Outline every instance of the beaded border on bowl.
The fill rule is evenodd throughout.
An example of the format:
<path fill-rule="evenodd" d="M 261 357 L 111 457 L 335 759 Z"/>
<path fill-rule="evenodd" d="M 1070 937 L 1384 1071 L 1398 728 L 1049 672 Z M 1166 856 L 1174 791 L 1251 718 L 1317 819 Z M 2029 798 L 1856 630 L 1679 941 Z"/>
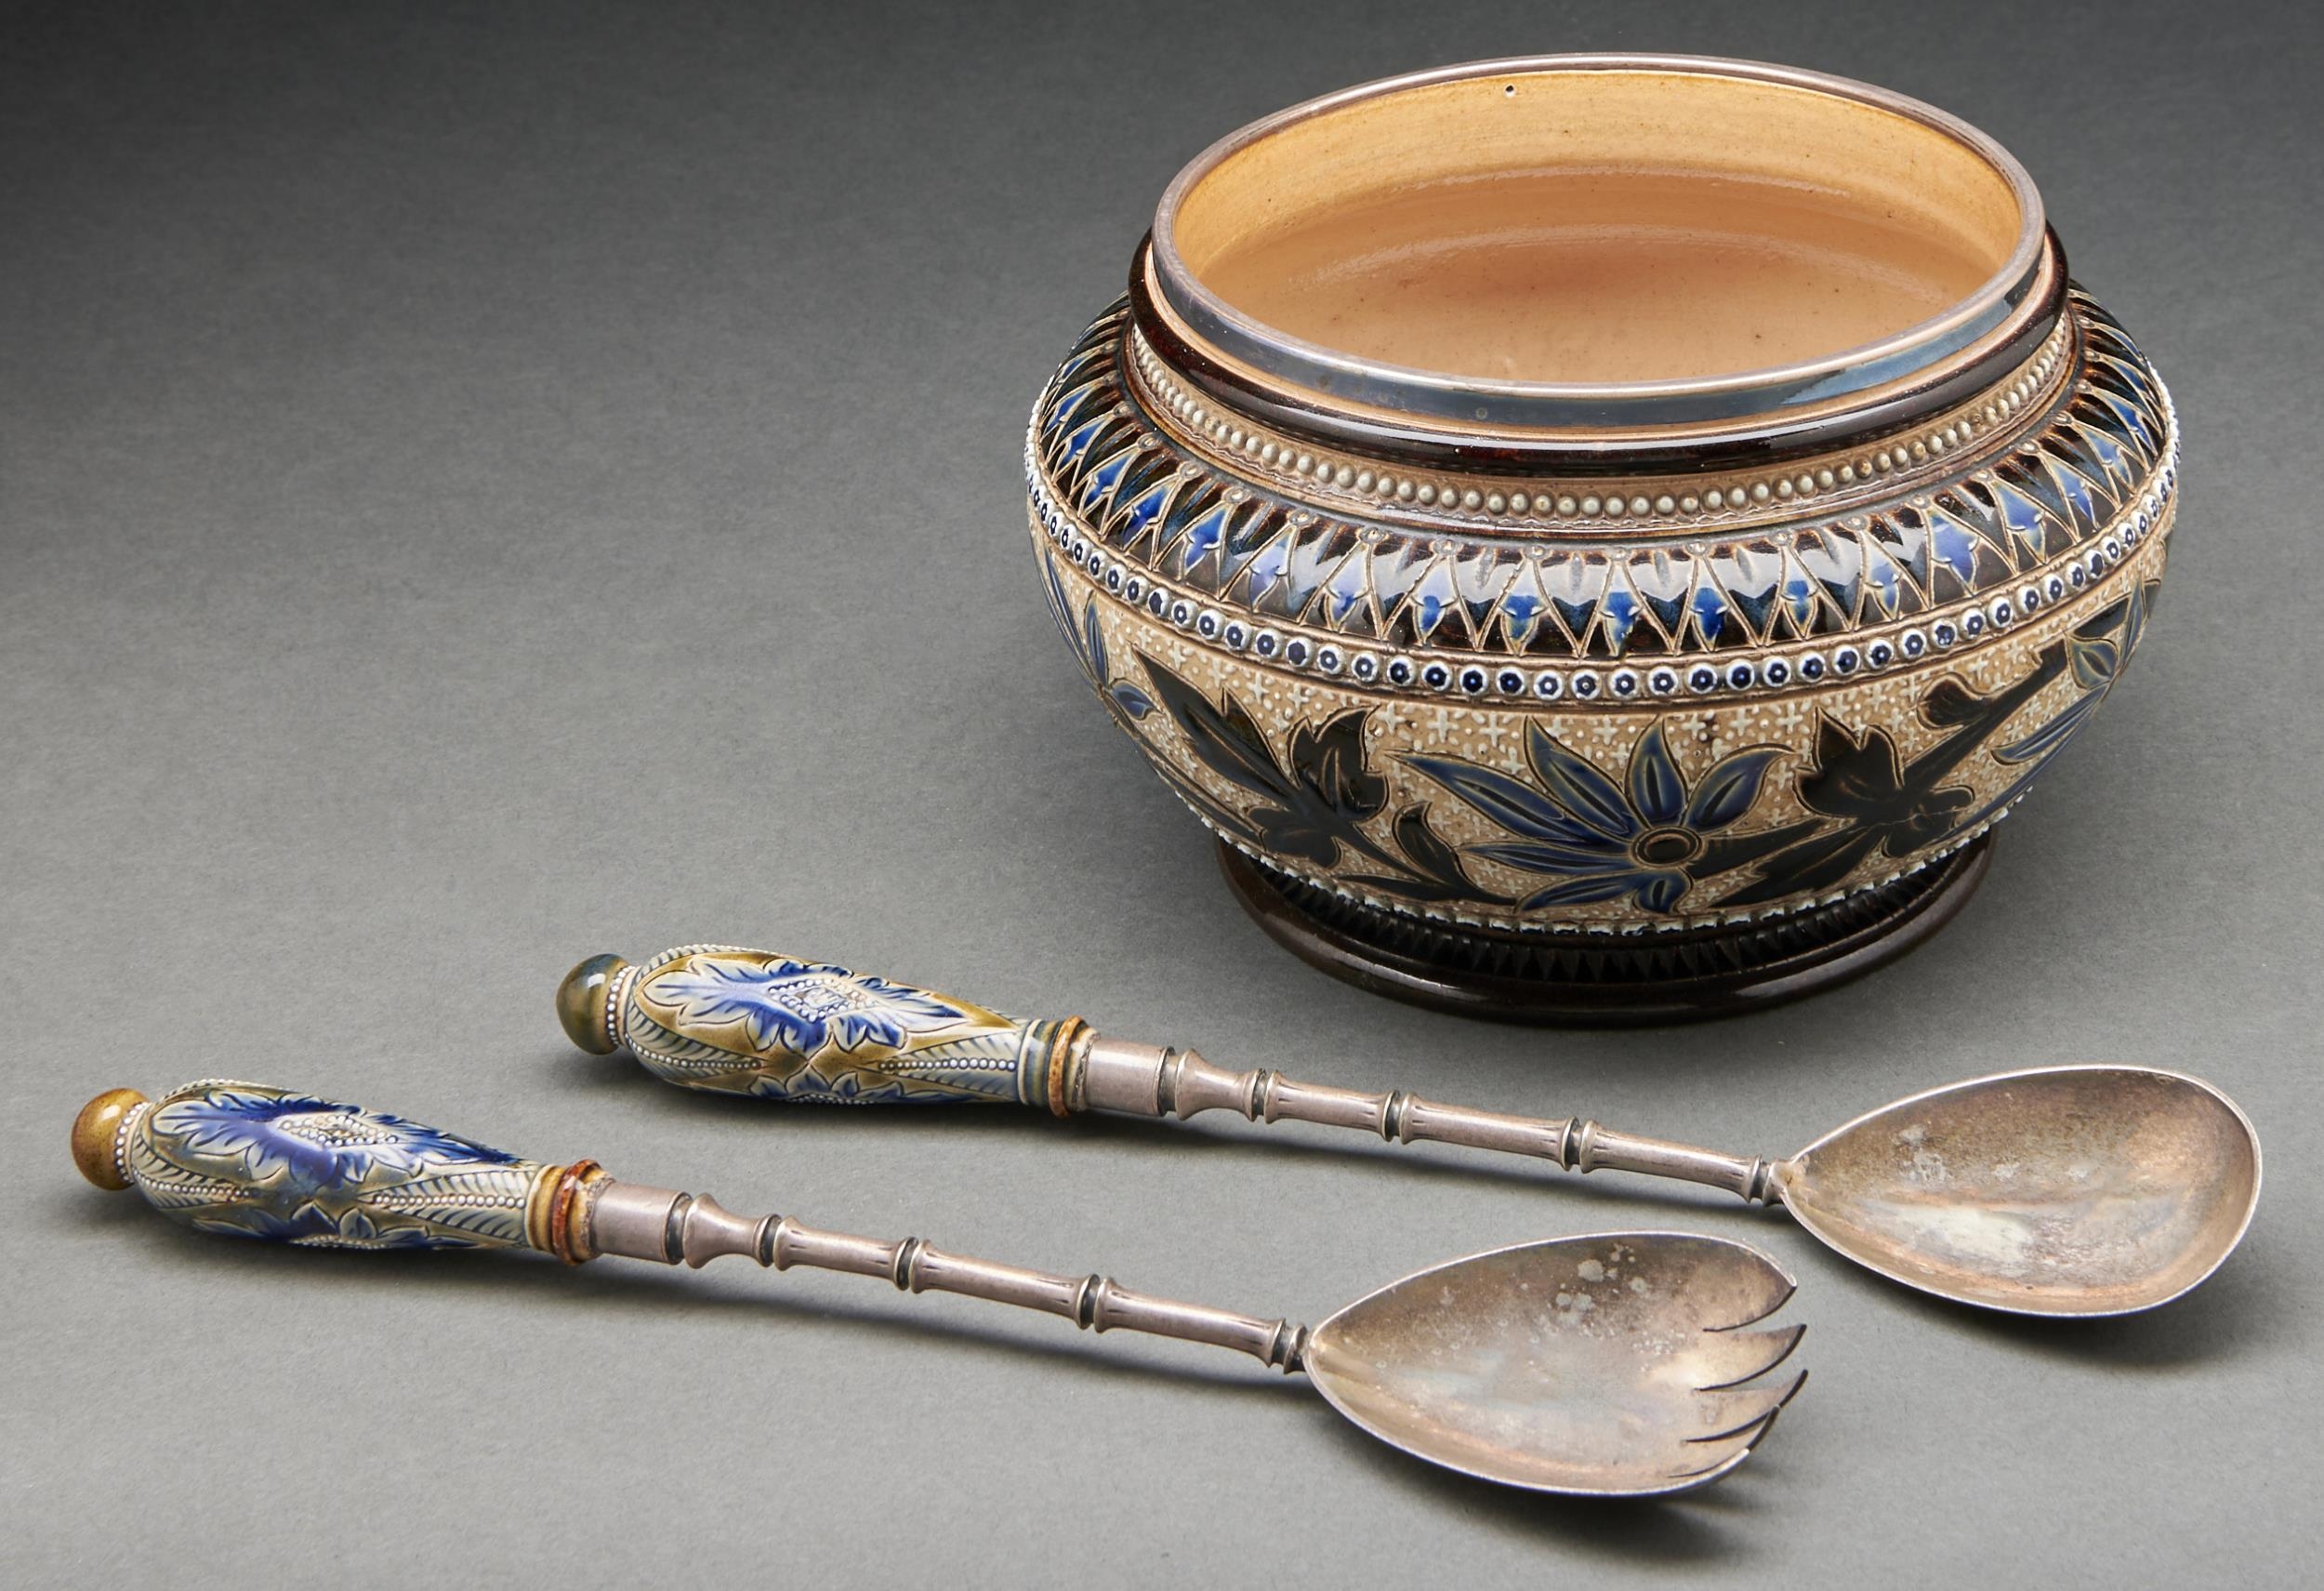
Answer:
<path fill-rule="evenodd" d="M 1257 471 L 1281 484 L 1330 491 L 1368 512 L 1421 510 L 1534 527 L 1614 526 L 1655 519 L 1732 523 L 1736 514 L 1776 511 L 1821 497 L 1890 492 L 1917 471 L 1937 464 L 2040 403 L 2059 377 L 2074 338 L 2074 318 L 2068 314 L 1998 390 L 1985 392 L 1906 436 L 1891 437 L 1796 471 L 1739 473 L 1709 485 L 1692 477 L 1657 478 L 1646 491 L 1631 480 L 1560 480 L 1549 490 L 1533 490 L 1507 478 L 1431 472 L 1397 472 L 1380 462 L 1287 436 L 1205 399 L 1177 380 L 1134 325 L 1124 329 L 1123 344 L 1153 418 L 1164 431 L 1215 466 Z"/>
<path fill-rule="evenodd" d="M 1126 312 L 1118 303 L 1094 322 L 1037 404 L 1026 436 L 1028 482 L 1077 494 L 1089 517 L 1070 516 L 1110 550 L 1125 547 L 1123 582 L 1165 586 L 1196 616 L 1207 605 L 1253 624 L 1302 628 L 1288 613 L 1227 592 L 1259 563 L 1248 550 L 1219 566 L 1210 589 L 1156 573 L 1172 554 L 1195 570 L 1191 526 L 1208 524 L 1212 546 L 1229 529 L 1273 538 L 1275 577 L 1308 555 L 1329 558 L 1336 613 L 1302 604 L 1307 630 L 1338 647 L 1402 646 L 1518 659 L 1713 656 L 1808 640 L 1825 646 L 1881 628 L 1935 622 L 1940 532 L 1981 542 L 1944 574 L 1984 605 L 2031 579 L 2037 607 L 2053 573 L 2080 585 L 2071 566 L 2110 507 L 2119 511 L 2172 478 L 2178 434 L 2168 395 L 2117 325 L 2077 289 L 2070 322 L 2086 325 L 2075 379 L 2058 381 L 2053 402 L 1964 470 L 1959 458 L 1919 491 L 1899 494 L 1893 475 L 1865 514 L 1832 511 L 1764 523 L 1736 519 L 1693 528 L 1710 538 L 1684 540 L 1691 527 L 1603 524 L 1595 538 L 1496 536 L 1499 526 L 1440 522 L 1413 526 L 1327 515 L 1195 454 L 1129 401 L 1121 361 Z M 1499 582 L 1472 618 L 1455 617 L 1431 648 L 1438 621 L 1397 618 L 1429 582 L 1411 573 L 1423 554 L 1446 564 L 1427 578 Z M 1802 579 L 1854 563 L 1825 597 L 1805 584 L 1753 620 L 1748 612 L 1771 602 L 1764 583 L 1743 567 L 1771 555 Z M 2075 501 L 2038 508 L 2026 494 L 2045 468 L 2063 476 L 2084 471 Z M 1542 603 L 1552 576 L 1579 593 L 1553 613 Z M 1535 620 L 1520 620 L 1498 604 L 1530 591 Z M 1325 540 L 1352 535 L 1365 550 L 1315 552 Z M 1668 612 L 1647 608 L 1682 586 L 1693 593 Z M 1382 569 L 1406 576 L 1393 590 L 1373 583 Z M 1199 501 L 1213 506 L 1181 521 L 1178 503 Z M 1653 597 L 1644 559 L 1669 586 Z M 1875 564 L 1895 565 L 1874 597 Z M 2093 444 L 2108 450 L 2103 468 L 2089 461 Z M 2021 526 L 2004 498 L 2038 520 Z"/>
<path fill-rule="evenodd" d="M 1364 647 L 1335 632 L 1252 617 L 1157 578 L 1149 568 L 1115 555 L 1055 498 L 1029 444 L 1024 462 L 1034 522 L 1063 556 L 1108 595 L 1149 617 L 1279 668 L 1393 693 L 1418 685 L 1443 696 L 1621 707 L 1645 701 L 1754 695 L 1848 681 L 1968 645 L 2094 587 L 2155 535 L 2168 535 L 2174 507 L 2178 434 L 2172 415 L 2169 455 L 2139 499 L 2065 560 L 2029 575 L 2015 592 L 1977 596 L 1829 644 L 1818 643 L 1731 656 L 1663 655 L 1569 665 L 1525 665 L 1470 653 Z"/>

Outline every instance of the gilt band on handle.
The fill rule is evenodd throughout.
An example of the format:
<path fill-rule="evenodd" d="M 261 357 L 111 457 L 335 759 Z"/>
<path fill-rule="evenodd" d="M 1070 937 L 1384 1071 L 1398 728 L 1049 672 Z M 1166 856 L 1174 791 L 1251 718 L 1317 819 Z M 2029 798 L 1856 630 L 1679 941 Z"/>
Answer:
<path fill-rule="evenodd" d="M 1581 1118 L 1542 1119 L 1437 1103 L 1405 1091 L 1364 1092 L 1300 1081 L 1268 1068 L 1229 1072 L 1192 1052 L 1103 1037 L 1077 1018 L 1023 1023 L 957 998 L 773 952 L 719 945 L 675 948 L 638 967 L 607 953 L 577 964 L 557 991 L 560 1020 L 575 1044 L 595 1054 L 627 1049 L 656 1077 L 690 1089 L 792 1101 L 860 1104 L 973 1100 L 1027 1105 L 1063 1117 L 1086 1111 L 1184 1120 L 1209 1109 L 1231 1109 L 1254 1121 L 1293 1120 L 1373 1133 L 1393 1144 L 1431 1141 L 1544 1159 L 1576 1173 L 1615 1168 L 1718 1187 L 1755 1203 L 1772 1197 L 1771 1162 L 1613 1131 Z"/>

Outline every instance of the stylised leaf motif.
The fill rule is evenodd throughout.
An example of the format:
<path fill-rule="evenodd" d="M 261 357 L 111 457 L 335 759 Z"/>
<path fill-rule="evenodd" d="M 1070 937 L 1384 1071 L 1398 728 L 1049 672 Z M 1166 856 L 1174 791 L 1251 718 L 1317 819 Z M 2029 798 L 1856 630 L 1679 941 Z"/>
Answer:
<path fill-rule="evenodd" d="M 1051 614 L 1069 643 L 1073 643 L 1077 656 L 1080 651 L 1070 616 L 1070 602 L 1056 566 L 1054 555 L 1045 554 L 1042 561 L 1050 609 Z"/>
<path fill-rule="evenodd" d="M 1369 709 L 1350 709 L 1334 716 L 1318 730 L 1303 723 L 1294 729 L 1289 747 L 1290 762 L 1300 783 L 1313 798 L 1336 814 L 1360 821 L 1379 814 L 1387 802 L 1386 780 L 1366 770 L 1363 735 Z"/>
<path fill-rule="evenodd" d="M 1934 728 L 1957 728 L 1977 724 L 1988 712 L 1988 698 L 1979 696 L 1958 678 L 1948 678 L 1937 683 L 1923 699 L 1921 708 L 1921 716 Z M 1821 762 L 1824 749 L 1819 742 L 1818 756 Z"/>
<path fill-rule="evenodd" d="M 1524 870 L 1549 873 L 1569 873 L 1630 872 L 1634 865 L 1626 850 L 1589 850 L 1537 841 L 1478 844 L 1469 847 L 1471 855 Z"/>
<path fill-rule="evenodd" d="M 1810 818 L 1761 832 L 1739 836 L 1721 834 L 1706 836 L 1702 852 L 1684 865 L 1684 871 L 1697 880 L 1713 879 L 1769 856 L 1823 829 L 1825 820 Z"/>
<path fill-rule="evenodd" d="M 846 1071 L 831 1078 L 811 1068 L 786 1091 L 784 1097 L 801 1103 L 841 1104 L 902 1103 L 910 1097 L 907 1090 L 895 1081 L 885 1081 L 867 1086 L 861 1072 Z"/>
<path fill-rule="evenodd" d="M 317 1246 L 359 1248 L 451 1247 L 524 1242 L 523 1201 L 538 1168 L 499 1150 L 403 1119 L 318 1097 L 250 1084 L 211 1084 L 166 1097 L 152 1110 L 132 1157 L 132 1173 L 156 1207 L 200 1228 L 261 1240 Z"/>
<path fill-rule="evenodd" d="M 2111 641 L 2090 641 L 2078 639 L 2069 645 L 2072 674 L 2077 686 L 2085 692 L 2104 690 L 2111 685 L 2119 667 L 2119 651 Z"/>
<path fill-rule="evenodd" d="M 1724 897 L 1723 906 L 1756 905 L 1796 894 L 1825 889 L 1841 881 L 1881 843 L 1882 831 L 1876 828 L 1845 827 L 1827 831 L 1783 851 L 1769 866 L 1763 878 Z"/>
<path fill-rule="evenodd" d="M 1073 617 L 1069 596 L 1058 571 L 1054 555 L 1045 555 L 1042 561 L 1050 609 L 1084 671 L 1112 709 L 1138 721 L 1154 711 L 1154 701 L 1135 684 L 1112 679 L 1110 656 L 1100 617 L 1098 599 L 1093 595 L 1086 599 L 1078 624 Z"/>
<path fill-rule="evenodd" d="M 927 992 L 828 964 L 800 962 L 783 958 L 725 957 L 696 954 L 644 977 L 638 994 L 648 1009 L 671 1012 L 676 1021 L 710 1026 L 742 1024 L 755 1050 L 812 1057 L 828 1046 L 849 1054 L 871 1045 L 891 1050 L 905 1046 L 912 1035 L 941 1030 L 969 1020 L 964 1011 Z"/>
<path fill-rule="evenodd" d="M 1404 760 L 1516 838 L 1466 846 L 1468 857 L 1557 880 L 1517 901 L 1521 909 L 1631 898 L 1649 911 L 1677 911 L 1694 882 L 1755 868 L 1721 904 L 1747 907 L 1833 889 L 1876 854 L 1901 861 L 1968 829 L 1998 805 L 1946 780 L 2000 728 L 2069 669 L 2084 694 L 2035 733 L 1991 754 L 2003 762 L 2036 762 L 2055 750 L 2117 681 L 2150 600 L 2145 587 L 2040 652 L 2031 671 L 2006 688 L 1983 696 L 1957 676 L 1939 680 L 1919 703 L 1922 721 L 1944 735 L 1907 762 L 1894 735 L 1877 725 L 1855 729 L 1827 714 L 1818 723 L 1813 760 L 1794 781 L 1794 793 L 1812 816 L 1742 836 L 1727 832 L 1757 806 L 1782 748 L 1754 748 L 1722 758 L 1690 788 L 1659 724 L 1649 728 L 1633 746 L 1621 784 L 1535 723 L 1525 743 L 1536 783 L 1456 758 L 1411 755 Z M 1694 845 L 1657 833 L 1666 828 L 1686 829 Z"/>
<path fill-rule="evenodd" d="M 1770 863 L 1765 880 L 1729 897 L 1733 904 L 1746 904 L 1832 886 L 1877 849 L 1898 860 L 1942 837 L 1975 798 L 1968 789 L 1935 785 L 1966 752 L 1953 738 L 1915 761 L 1909 768 L 1901 767 L 1893 738 L 1877 726 L 1857 735 L 1827 714 L 1819 726 L 1816 766 L 1799 779 L 1796 793 L 1809 810 L 1847 820 L 1845 826 L 1796 845 Z M 1949 679 L 1932 691 L 1923 713 L 1960 725 L 1981 724 L 1994 717 L 1998 699 L 1977 698 Z M 1968 729 L 1956 728 L 1956 736 L 1970 736 Z M 2008 711 L 2026 698 L 2018 694 Z"/>
<path fill-rule="evenodd" d="M 2122 656 L 2126 658 L 2137 644 L 2146 623 L 2152 614 L 2160 594 L 2160 582 L 2149 581 L 2138 587 L 2131 595 L 2121 632 Z"/>
<path fill-rule="evenodd" d="M 927 1095 L 915 1095 L 899 1082 L 890 1081 L 868 1087 L 863 1083 L 860 1072 L 844 1072 L 835 1081 L 809 1068 L 788 1079 L 759 1078 L 746 1091 L 759 1097 L 775 1098 L 796 1103 L 841 1105 L 909 1102 Z"/>
<path fill-rule="evenodd" d="M 1306 813 L 1257 805 L 1249 814 L 1252 824 L 1258 829 L 1262 843 L 1270 850 L 1327 868 L 1338 861 L 1340 842 L 1337 832 L 1315 823 Z"/>
<path fill-rule="evenodd" d="M 1627 769 L 1630 804 L 1637 821 L 1647 828 L 1678 824 L 1687 807 L 1686 783 L 1668 748 L 1663 724 L 1657 721 L 1639 738 L 1632 751 Z"/>
<path fill-rule="evenodd" d="M 1297 800 L 1297 785 L 1279 769 L 1259 726 L 1231 692 L 1223 694 L 1223 706 L 1214 706 L 1203 694 L 1154 659 L 1140 656 L 1163 706 L 1185 736 L 1194 754 L 1216 774 L 1243 788 L 1287 807 Z"/>
<path fill-rule="evenodd" d="M 1419 871 L 1434 879 L 1457 881 L 1463 885 L 1468 882 L 1457 851 L 1432 829 L 1424 807 L 1416 802 L 1404 808 L 1394 821 L 1392 831 L 1400 850 Z"/>
<path fill-rule="evenodd" d="M 1083 617 L 1084 656 L 1093 679 L 1103 685 L 1108 682 L 1111 673 L 1106 643 L 1099 617 L 1096 599 L 1093 595 L 1086 602 Z"/>
<path fill-rule="evenodd" d="M 1883 848 L 1892 858 L 1902 859 L 1911 852 L 1942 838 L 1955 828 L 1958 817 L 1976 802 L 1974 790 L 1948 785 L 1932 791 L 1908 823 L 1896 826 L 1883 840 Z"/>
<path fill-rule="evenodd" d="M 516 1157 L 420 1123 L 312 1096 L 254 1087 L 220 1087 L 163 1104 L 154 1114 L 151 1130 L 158 1140 L 174 1143 L 197 1156 L 232 1158 L 244 1176 L 262 1182 L 285 1173 L 294 1186 L 315 1189 L 359 1186 L 378 1172 L 405 1175 L 431 1166 L 512 1163 Z"/>
<path fill-rule="evenodd" d="M 1777 749 L 1762 749 L 1735 753 L 1718 762 L 1705 774 L 1687 804 L 1682 822 L 1687 827 L 1701 831 L 1722 829 L 1743 816 L 1757 802 L 1767 770 L 1783 753 Z"/>
<path fill-rule="evenodd" d="M 1406 760 L 1522 840 L 1471 844 L 1467 855 L 1516 869 L 1562 877 L 1565 882 L 1527 895 L 1520 905 L 1571 905 L 1631 896 L 1648 911 L 1674 912 L 1696 880 L 1711 878 L 1770 853 L 1821 827 L 1820 820 L 1790 827 L 1771 839 L 1748 836 L 1723 848 L 1711 833 L 1739 820 L 1753 807 L 1780 749 L 1763 748 L 1735 753 L 1712 767 L 1692 794 L 1660 724 L 1651 726 L 1633 746 L 1622 787 L 1536 723 L 1527 728 L 1527 757 L 1543 787 L 1455 758 L 1409 757 Z M 1693 858 L 1682 868 L 1671 855 L 1688 855 L 1690 846 L 1653 832 L 1676 828 L 1691 832 Z"/>
<path fill-rule="evenodd" d="M 2077 732 L 2103 697 L 2103 692 L 2078 697 L 2043 726 L 1995 752 L 1996 760 L 2012 764 L 2045 760 Z"/>
<path fill-rule="evenodd" d="M 1419 902 L 1458 902 L 1507 905 L 1507 898 L 1486 891 L 1469 877 L 1457 851 L 1432 829 L 1424 806 L 1415 802 L 1402 809 L 1392 825 L 1392 836 L 1412 875 L 1362 872 L 1346 876 L 1349 883 Z"/>
<path fill-rule="evenodd" d="M 1367 834 L 1364 826 L 1386 809 L 1390 785 L 1366 764 L 1366 733 L 1372 709 L 1348 709 L 1324 721 L 1295 723 L 1286 747 L 1287 768 L 1278 765 L 1261 729 L 1230 692 L 1219 705 L 1155 659 L 1140 655 L 1162 704 L 1202 765 L 1261 799 L 1238 813 L 1194 783 L 1169 757 L 1154 752 L 1155 766 L 1186 802 L 1219 829 L 1258 849 L 1322 868 L 1358 867 L 1342 877 L 1352 886 L 1418 901 L 1464 901 L 1479 905 L 1506 905 L 1508 900 L 1469 880 L 1456 852 L 1431 829 L 1421 806 L 1405 808 L 1390 828 L 1394 849 Z M 1528 798 L 1561 831 L 1590 832 L 1564 818 L 1536 794 Z"/>
<path fill-rule="evenodd" d="M 1837 719 L 1826 713 L 1819 723 L 1816 766 L 1798 780 L 1797 792 L 1803 804 L 1825 815 L 1878 824 L 1908 818 L 1912 803 L 1908 800 L 1895 743 L 1885 730 L 1874 726 L 1858 736 Z"/>
<path fill-rule="evenodd" d="M 288 1221 L 261 1207 L 229 1207 L 191 1216 L 189 1223 L 194 1230 L 214 1235 L 239 1237 L 257 1240 L 299 1244 L 309 1243 L 317 1236 L 328 1237 L 335 1231 L 328 1215 L 310 1203 L 296 1211 Z"/>
<path fill-rule="evenodd" d="M 1993 753 L 2000 762 L 2015 764 L 2040 762 L 2054 753 L 2078 730 L 2116 686 L 2152 606 L 2157 585 L 2149 581 L 2102 610 L 2100 614 L 2078 626 L 2067 643 L 2072 677 L 2081 694 L 2044 725 Z"/>
<path fill-rule="evenodd" d="M 1685 874 L 1669 870 L 1662 870 L 1643 875 L 1637 890 L 1637 899 L 1648 909 L 1664 913 L 1673 911 L 1690 886 L 1690 880 Z"/>
<path fill-rule="evenodd" d="M 1641 827 L 1629 809 L 1622 791 L 1594 765 L 1565 747 L 1537 723 L 1526 727 L 1527 756 L 1542 786 L 1561 807 L 1609 836 L 1625 840 L 1637 832 Z"/>
<path fill-rule="evenodd" d="M 1633 876 L 1624 874 L 1599 874 L 1566 880 L 1523 897 L 1517 905 L 1520 910 L 1531 910 L 1549 906 L 1598 903 L 1619 898 L 1635 888 Z"/>
<path fill-rule="evenodd" d="M 1409 755 L 1403 759 L 1494 821 L 1515 833 L 1555 842 L 1584 844 L 1604 844 L 1602 834 L 1574 819 L 1531 785 L 1500 772 L 1461 759 L 1430 755 Z"/>

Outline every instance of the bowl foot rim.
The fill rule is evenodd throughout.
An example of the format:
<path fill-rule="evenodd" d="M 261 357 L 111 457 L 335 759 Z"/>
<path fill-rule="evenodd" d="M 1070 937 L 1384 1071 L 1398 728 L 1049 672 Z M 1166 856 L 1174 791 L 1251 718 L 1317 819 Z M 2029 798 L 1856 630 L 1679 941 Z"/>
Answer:
<path fill-rule="evenodd" d="M 1529 934 L 1421 920 L 1370 907 L 1273 870 L 1223 842 L 1218 843 L 1221 867 L 1236 899 L 1272 939 L 1312 965 L 1371 992 L 1452 1014 L 1509 1023 L 1580 1027 L 1673 1024 L 1736 1015 L 1796 1000 L 1863 975 L 1908 953 L 1952 920 L 1981 883 L 1990 865 L 1994 837 L 1990 831 L 1918 873 L 1827 906 L 1747 923 L 1633 936 Z"/>

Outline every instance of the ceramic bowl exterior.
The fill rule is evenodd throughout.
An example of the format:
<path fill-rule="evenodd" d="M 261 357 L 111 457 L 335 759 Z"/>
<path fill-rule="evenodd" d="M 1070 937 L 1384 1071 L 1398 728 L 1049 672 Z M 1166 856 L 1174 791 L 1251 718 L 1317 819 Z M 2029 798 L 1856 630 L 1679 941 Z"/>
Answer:
<path fill-rule="evenodd" d="M 1459 449 L 1368 445 L 1236 392 L 1154 307 L 1142 249 L 1131 291 L 1091 324 L 1038 399 L 1024 443 L 1030 530 L 1048 602 L 1106 709 L 1196 817 L 1272 878 L 1416 922 L 1552 935 L 1635 935 L 1765 921 L 1901 885 L 1974 842 L 2008 812 L 2113 690 L 2146 628 L 2165 566 L 2175 500 L 2177 426 L 2161 381 L 2119 325 L 2065 276 L 2053 238 L 2053 311 L 2005 357 L 1896 424 L 1894 410 L 1828 421 L 1813 446 L 1672 452 L 1645 467 L 1574 454 L 1547 463 Z"/>
<path fill-rule="evenodd" d="M 1793 909 L 1898 878 L 1959 848 L 2004 815 L 2112 690 L 2143 634 L 2163 572 L 2174 508 L 2176 425 L 2160 381 L 2120 328 L 2079 291 L 2052 342 L 2000 389 L 1921 429 L 1753 474 L 1607 482 L 1423 475 L 1442 510 L 1389 517 L 1365 497 L 1403 498 L 1407 478 L 1375 460 L 1328 455 L 1188 403 L 1116 304 L 1083 338 L 1035 410 L 1025 458 L 1035 551 L 1056 618 L 1109 710 L 1199 819 L 1268 868 L 1394 910 L 1519 928 L 1617 931 L 1684 926 Z M 1543 535 L 1533 522 L 1587 500 L 1598 524 Z"/>

